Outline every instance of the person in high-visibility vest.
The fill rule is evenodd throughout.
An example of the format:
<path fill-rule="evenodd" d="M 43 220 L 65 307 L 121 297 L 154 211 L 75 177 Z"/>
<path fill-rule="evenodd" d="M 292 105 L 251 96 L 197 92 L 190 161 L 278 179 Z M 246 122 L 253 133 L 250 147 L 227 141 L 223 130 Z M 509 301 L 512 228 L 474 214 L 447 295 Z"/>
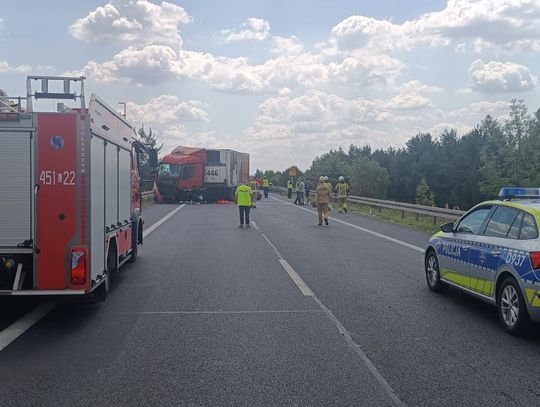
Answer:
<path fill-rule="evenodd" d="M 249 185 L 243 183 L 239 186 L 238 186 L 235 192 L 235 199 L 239 208 L 240 219 L 240 223 L 239 228 L 244 228 L 244 222 L 249 229 L 250 225 L 250 211 L 252 203 L 252 191 Z"/>
<path fill-rule="evenodd" d="M 265 177 L 263 180 L 263 185 L 264 197 L 267 198 L 268 198 L 269 188 L 269 179 Z"/>
<path fill-rule="evenodd" d="M 340 213 L 344 211 L 346 212 L 348 211 L 347 204 L 347 199 L 349 191 L 349 186 L 345 181 L 343 176 L 339 176 L 339 181 L 335 188 L 337 194 L 338 202 L 338 212 Z"/>
<path fill-rule="evenodd" d="M 291 179 L 287 181 L 287 195 L 288 199 L 290 199 L 292 198 L 292 194 L 293 184 L 292 179 Z"/>

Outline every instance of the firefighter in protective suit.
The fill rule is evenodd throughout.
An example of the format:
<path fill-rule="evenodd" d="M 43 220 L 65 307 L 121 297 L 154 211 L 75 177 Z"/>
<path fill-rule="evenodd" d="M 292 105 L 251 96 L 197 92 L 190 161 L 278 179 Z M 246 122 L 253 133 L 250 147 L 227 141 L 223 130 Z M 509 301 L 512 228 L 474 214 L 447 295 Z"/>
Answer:
<path fill-rule="evenodd" d="M 344 211 L 346 212 L 348 211 L 347 206 L 347 199 L 349 191 L 349 187 L 347 183 L 345 181 L 343 176 L 341 176 L 337 179 L 339 180 L 338 184 L 336 184 L 335 189 L 336 195 L 337 193 L 338 205 L 338 212 L 340 213 Z"/>
<path fill-rule="evenodd" d="M 258 185 L 254 178 L 249 183 L 249 185 L 251 189 L 252 204 L 252 208 L 256 208 L 256 205 L 258 193 Z"/>

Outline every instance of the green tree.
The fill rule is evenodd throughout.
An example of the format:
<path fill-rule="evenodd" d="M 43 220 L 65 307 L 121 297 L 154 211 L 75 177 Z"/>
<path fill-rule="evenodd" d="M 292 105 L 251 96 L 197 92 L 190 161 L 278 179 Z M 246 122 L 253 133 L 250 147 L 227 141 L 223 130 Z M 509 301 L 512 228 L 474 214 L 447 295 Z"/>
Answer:
<path fill-rule="evenodd" d="M 158 141 L 157 135 L 153 132 L 151 127 L 147 133 L 143 125 L 138 131 L 138 140 L 144 145 L 148 148 L 154 149 L 159 153 L 163 147 L 163 144 Z M 147 152 L 142 151 L 140 155 L 141 170 L 141 178 L 146 181 L 150 180 L 152 178 L 151 173 L 152 169 L 148 161 L 149 159 Z"/>
<path fill-rule="evenodd" d="M 515 185 L 527 185 L 530 179 L 528 174 L 524 174 L 525 162 L 527 157 L 523 147 L 529 133 L 530 126 L 532 121 L 527 108 L 523 100 L 512 99 L 509 110 L 509 117 L 505 124 L 504 130 L 509 151 L 506 151 L 506 165 L 509 175 L 509 180 Z"/>
<path fill-rule="evenodd" d="M 388 171 L 379 165 L 376 161 L 366 158 L 359 158 L 354 163 L 351 170 L 351 174 L 349 182 L 353 194 L 361 196 L 377 198 L 386 198 L 389 181 Z"/>
<path fill-rule="evenodd" d="M 434 193 L 430 190 L 429 186 L 424 176 L 419 183 L 416 188 L 416 203 L 422 205 L 433 206 L 435 203 L 435 197 Z"/>

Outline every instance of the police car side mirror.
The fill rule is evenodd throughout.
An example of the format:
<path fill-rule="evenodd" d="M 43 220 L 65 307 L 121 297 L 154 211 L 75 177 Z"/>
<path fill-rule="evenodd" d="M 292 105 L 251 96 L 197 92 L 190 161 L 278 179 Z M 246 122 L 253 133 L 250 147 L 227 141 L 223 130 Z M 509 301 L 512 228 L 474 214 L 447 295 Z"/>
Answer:
<path fill-rule="evenodd" d="M 454 230 L 454 224 L 451 222 L 447 223 L 446 223 L 440 226 L 441 231 L 445 233 L 452 233 Z"/>

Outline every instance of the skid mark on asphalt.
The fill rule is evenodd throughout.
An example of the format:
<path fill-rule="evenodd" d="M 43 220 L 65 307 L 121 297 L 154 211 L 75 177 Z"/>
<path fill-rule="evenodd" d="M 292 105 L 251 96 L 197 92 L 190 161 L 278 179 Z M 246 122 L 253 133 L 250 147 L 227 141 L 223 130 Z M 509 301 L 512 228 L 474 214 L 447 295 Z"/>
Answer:
<path fill-rule="evenodd" d="M 42 304 L 20 318 L 2 331 L 0 331 L 0 352 L 25 332 L 29 329 L 36 323 L 43 318 L 58 306 L 58 302 L 48 302 L 43 304 Z M 143 232 L 143 237 L 146 237 L 156 230 L 160 226 L 186 206 L 184 203 L 153 224 Z"/>
<path fill-rule="evenodd" d="M 408 248 L 414 250 L 423 254 L 425 252 L 423 248 L 411 244 L 392 237 L 387 235 L 382 234 L 369 229 L 364 228 L 342 220 L 333 217 L 329 217 L 329 219 L 336 222 L 353 228 L 361 231 L 375 236 L 392 242 Z M 274 197 L 271 197 L 272 199 L 305 211 L 310 213 L 317 214 L 317 212 L 291 203 L 286 202 Z"/>
<path fill-rule="evenodd" d="M 303 294 L 312 298 L 329 319 L 336 327 L 338 331 L 343 337 L 348 346 L 355 352 L 380 385 L 390 399 L 394 406 L 406 407 L 406 403 L 400 398 L 388 382 L 369 358 L 359 344 L 355 342 L 350 332 L 344 326 L 331 310 L 323 303 L 282 256 L 277 248 L 255 222 L 252 222 L 255 229 L 260 233 L 276 254 L 280 263 Z"/>

